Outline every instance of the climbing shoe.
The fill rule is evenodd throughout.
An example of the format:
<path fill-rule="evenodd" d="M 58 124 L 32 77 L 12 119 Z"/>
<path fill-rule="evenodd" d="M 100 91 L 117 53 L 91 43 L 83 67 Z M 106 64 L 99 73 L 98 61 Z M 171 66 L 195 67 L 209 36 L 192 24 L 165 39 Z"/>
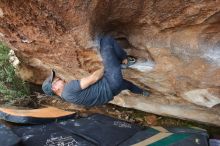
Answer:
<path fill-rule="evenodd" d="M 132 65 L 136 63 L 136 58 L 132 56 L 128 56 L 127 59 L 127 64 L 121 64 L 121 68 L 124 69 L 125 69 Z"/>
<path fill-rule="evenodd" d="M 142 94 L 144 96 L 148 97 L 150 94 L 148 91 L 144 90 Z"/>

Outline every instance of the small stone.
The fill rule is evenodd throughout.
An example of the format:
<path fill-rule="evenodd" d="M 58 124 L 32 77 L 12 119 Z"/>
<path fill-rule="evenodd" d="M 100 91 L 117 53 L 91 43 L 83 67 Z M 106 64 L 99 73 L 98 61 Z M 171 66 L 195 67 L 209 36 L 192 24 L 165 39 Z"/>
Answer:
<path fill-rule="evenodd" d="M 135 118 L 135 120 L 139 122 L 143 122 L 144 120 L 141 118 Z"/>
<path fill-rule="evenodd" d="M 28 44 L 32 42 L 27 39 L 28 38 L 22 37 L 21 40 L 22 43 L 28 43 Z"/>
<path fill-rule="evenodd" d="M 156 125 L 157 123 L 157 116 L 153 115 L 149 115 L 151 116 L 145 116 L 144 118 L 147 123 L 147 124 L 152 125 Z"/>
<path fill-rule="evenodd" d="M 116 113 L 120 113 L 120 111 L 119 110 L 115 110 Z"/>
<path fill-rule="evenodd" d="M 127 111 L 128 114 L 133 114 L 133 111 Z"/>
<path fill-rule="evenodd" d="M 125 116 L 125 120 L 128 120 L 129 118 L 129 116 Z"/>
<path fill-rule="evenodd" d="M 131 122 L 135 122 L 135 119 L 132 118 L 128 120 Z"/>

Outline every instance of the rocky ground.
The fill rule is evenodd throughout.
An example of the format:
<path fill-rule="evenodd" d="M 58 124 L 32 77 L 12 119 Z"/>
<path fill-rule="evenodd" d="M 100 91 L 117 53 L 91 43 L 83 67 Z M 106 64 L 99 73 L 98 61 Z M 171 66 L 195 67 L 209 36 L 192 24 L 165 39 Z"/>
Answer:
<path fill-rule="evenodd" d="M 32 96 L 14 101 L 13 105 L 18 106 L 24 108 L 40 108 L 41 106 L 48 105 L 58 107 L 58 108 L 70 111 L 75 111 L 79 116 L 84 117 L 94 113 L 98 113 L 103 114 L 130 122 L 144 126 L 163 126 L 165 127 L 170 126 L 191 127 L 197 127 L 202 128 L 208 130 L 210 136 L 216 135 L 220 135 L 220 127 L 213 126 L 211 125 L 207 125 L 190 121 L 183 120 L 167 117 L 157 115 L 140 111 L 132 109 L 120 107 L 112 104 L 109 104 L 101 106 L 90 108 L 86 108 L 79 106 L 66 102 L 60 98 L 58 97 L 50 97 L 40 93 L 36 92 Z"/>

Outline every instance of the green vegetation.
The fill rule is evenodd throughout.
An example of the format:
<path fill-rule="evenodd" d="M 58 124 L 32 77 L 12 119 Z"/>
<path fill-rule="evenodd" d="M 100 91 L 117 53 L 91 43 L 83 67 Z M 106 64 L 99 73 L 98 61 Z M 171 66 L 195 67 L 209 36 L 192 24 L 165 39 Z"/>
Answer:
<path fill-rule="evenodd" d="M 28 86 L 24 81 L 17 77 L 15 73 L 14 68 L 9 61 L 9 55 L 8 55 L 10 50 L 0 42 L 0 98 L 5 101 L 10 102 L 17 98 L 23 98 L 30 94 L 30 91 Z"/>

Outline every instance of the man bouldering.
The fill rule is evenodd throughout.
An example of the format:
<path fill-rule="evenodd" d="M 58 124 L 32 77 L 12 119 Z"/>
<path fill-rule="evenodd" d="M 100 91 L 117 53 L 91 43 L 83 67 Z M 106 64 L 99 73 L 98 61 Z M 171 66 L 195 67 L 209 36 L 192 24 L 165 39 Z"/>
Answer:
<path fill-rule="evenodd" d="M 79 80 L 72 80 L 67 82 L 56 75 L 55 71 L 53 69 L 51 74 L 43 83 L 42 88 L 46 95 L 57 95 L 69 102 L 76 104 L 87 106 L 93 106 L 105 104 L 112 100 L 114 96 L 118 95 L 122 90 L 128 89 L 133 93 L 140 94 L 144 96 L 149 96 L 149 92 L 146 91 L 135 85 L 129 81 L 125 80 L 122 75 L 121 68 L 126 68 L 135 63 L 136 59 L 133 57 L 127 55 L 127 54 L 111 36 L 103 36 L 100 41 L 100 53 L 104 64 L 104 68 L 96 71 L 92 74 Z"/>

